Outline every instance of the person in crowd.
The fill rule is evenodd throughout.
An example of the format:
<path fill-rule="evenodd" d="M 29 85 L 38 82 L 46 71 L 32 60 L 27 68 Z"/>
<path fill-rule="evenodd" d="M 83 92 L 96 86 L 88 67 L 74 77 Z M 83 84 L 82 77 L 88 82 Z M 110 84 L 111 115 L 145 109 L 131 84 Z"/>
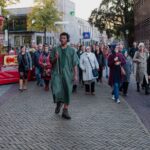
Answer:
<path fill-rule="evenodd" d="M 19 54 L 18 55 L 18 63 L 19 67 L 18 68 L 20 77 L 19 84 L 19 89 L 22 93 L 23 90 L 27 90 L 28 73 L 29 70 L 32 70 L 32 60 L 30 54 L 31 53 L 26 52 L 26 50 L 25 46 L 21 46 L 21 50 Z"/>
<path fill-rule="evenodd" d="M 108 61 L 108 65 L 110 68 L 109 83 L 109 84 L 112 88 L 113 86 L 112 99 L 116 101 L 114 102 L 120 103 L 119 96 L 119 92 L 120 86 L 122 79 L 122 74 L 126 74 L 122 72 L 124 71 L 122 66 L 125 65 L 126 61 L 125 63 L 125 59 L 123 55 L 119 51 L 120 48 L 118 44 L 113 51 L 112 49 L 112 54 L 109 56 Z"/>
<path fill-rule="evenodd" d="M 39 59 L 41 54 L 42 54 L 43 50 L 43 46 L 44 45 L 40 44 L 39 43 L 37 51 L 34 53 L 34 60 L 35 72 L 37 83 L 37 85 L 42 87 L 44 83 L 43 84 L 42 73 L 42 69 L 39 63 Z"/>
<path fill-rule="evenodd" d="M 85 86 L 85 90 L 86 94 L 90 94 L 95 95 L 95 81 L 98 77 L 98 76 L 96 77 L 94 76 L 92 71 L 94 70 L 92 69 L 97 69 L 97 70 L 99 69 L 99 65 L 97 60 L 95 54 L 91 52 L 91 48 L 89 47 L 88 48 L 87 46 L 86 51 L 81 57 L 80 60 L 80 68 L 82 69 L 83 73 L 83 79 Z"/>
<path fill-rule="evenodd" d="M 99 72 L 98 70 L 99 75 L 97 80 L 99 83 L 99 80 L 102 84 L 103 71 L 105 64 L 105 62 L 103 52 L 101 48 L 97 45 L 96 48 L 96 52 L 95 53 L 99 66 Z"/>
<path fill-rule="evenodd" d="M 105 46 L 103 53 L 104 54 L 105 68 L 105 73 L 107 80 L 109 75 L 108 70 L 108 57 L 110 53 L 110 51 L 109 46 Z"/>
<path fill-rule="evenodd" d="M 73 87 L 72 93 L 73 91 L 73 93 L 77 93 L 77 91 L 78 83 L 75 81 L 74 80 Z M 71 44 L 70 46 L 72 46 L 70 47 L 74 49 L 77 54 L 78 50 L 75 44 Z M 78 72 L 79 72 L 79 71 L 78 70 Z"/>
<path fill-rule="evenodd" d="M 144 43 L 139 43 L 138 50 L 139 51 L 136 51 L 134 56 L 133 59 L 133 60 L 136 64 L 136 76 L 137 88 L 137 92 L 140 92 L 140 86 L 143 84 L 145 87 L 145 93 L 147 96 L 148 92 L 148 77 L 147 68 L 147 64 L 148 54 L 145 48 L 145 47 Z M 143 83 L 144 81 L 144 85 Z"/>
<path fill-rule="evenodd" d="M 70 99 L 72 91 L 73 84 L 73 80 L 77 82 L 78 78 L 78 64 L 79 62 L 78 57 L 74 49 L 67 45 L 69 44 L 66 44 L 70 41 L 70 37 L 69 34 L 64 32 L 65 33 L 61 33 L 60 37 L 60 41 L 61 45 L 57 47 L 52 51 L 51 56 L 51 61 L 53 66 L 52 68 L 52 72 L 51 77 L 52 75 L 51 82 L 52 90 L 54 101 L 56 104 L 55 114 L 59 114 L 60 111 L 63 104 L 64 104 L 64 106 L 62 116 L 65 119 L 71 119 L 71 116 L 69 115 L 68 108 L 70 103 Z"/>
<path fill-rule="evenodd" d="M 92 45 L 91 46 L 91 52 L 95 53 L 96 49 L 96 45 L 94 44 Z"/>
<path fill-rule="evenodd" d="M 49 48 L 47 44 L 44 45 L 44 50 L 42 54 L 41 54 L 39 59 L 39 63 L 42 69 L 42 78 L 44 79 L 45 87 L 45 91 L 49 91 L 49 85 L 51 77 L 51 70 L 52 66 L 50 62 L 50 55 Z"/>
<path fill-rule="evenodd" d="M 79 60 L 84 53 L 85 51 L 85 46 L 84 45 L 80 45 L 79 49 L 77 53 Z M 83 79 L 82 70 L 79 65 L 79 83 L 82 84 L 83 84 Z"/>
<path fill-rule="evenodd" d="M 147 70 L 149 83 L 149 88 L 150 88 L 150 49 L 149 49 L 147 62 Z M 149 94 L 149 91 L 148 92 Z M 148 89 L 148 90 L 149 90 L 149 89 Z"/>
<path fill-rule="evenodd" d="M 125 75 L 123 75 L 123 79 L 122 86 L 121 88 L 124 96 L 127 96 L 129 84 L 130 82 L 130 78 L 132 71 L 132 60 L 130 56 L 128 55 L 128 51 L 124 50 L 126 51 L 123 51 L 123 55 L 125 56 L 126 63 L 123 67 L 125 71 Z"/>
<path fill-rule="evenodd" d="M 51 53 L 53 49 L 53 47 L 50 43 L 49 48 L 49 52 Z"/>
<path fill-rule="evenodd" d="M 130 49 L 129 54 L 131 56 L 132 60 L 134 56 L 136 51 L 138 51 L 137 43 L 135 41 L 133 44 L 133 47 Z"/>

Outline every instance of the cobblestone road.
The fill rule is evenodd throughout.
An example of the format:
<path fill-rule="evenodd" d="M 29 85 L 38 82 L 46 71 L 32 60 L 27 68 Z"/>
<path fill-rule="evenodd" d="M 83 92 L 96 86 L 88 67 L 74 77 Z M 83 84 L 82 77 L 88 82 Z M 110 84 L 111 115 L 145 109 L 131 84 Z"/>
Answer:
<path fill-rule="evenodd" d="M 105 85 L 98 85 L 96 96 L 85 96 L 82 88 L 79 90 L 78 94 L 73 95 L 71 109 L 72 121 L 66 121 L 59 116 L 54 115 L 54 106 L 51 94 L 49 93 L 45 93 L 42 89 L 35 86 L 35 83 L 30 83 L 29 90 L 20 94 L 17 90 L 17 85 L 14 85 L 9 92 L 0 97 L 0 100 L 4 99 L 4 97 L 9 96 L 5 100 L 0 106 L 0 150 L 150 150 L 150 136 L 133 111 L 123 99 L 120 105 L 116 104 L 111 100 L 110 95 L 110 89 Z"/>

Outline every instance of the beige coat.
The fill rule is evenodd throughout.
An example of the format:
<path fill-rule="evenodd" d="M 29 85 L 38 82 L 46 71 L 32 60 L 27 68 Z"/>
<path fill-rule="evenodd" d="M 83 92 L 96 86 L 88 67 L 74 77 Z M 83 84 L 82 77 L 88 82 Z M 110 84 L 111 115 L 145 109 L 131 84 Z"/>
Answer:
<path fill-rule="evenodd" d="M 133 60 L 136 64 L 136 71 L 135 69 L 136 81 L 141 84 L 142 84 L 144 77 L 144 75 L 148 84 L 148 80 L 147 67 L 147 62 L 148 54 L 149 53 L 145 52 L 142 54 L 141 52 L 137 51 L 134 56 Z"/>

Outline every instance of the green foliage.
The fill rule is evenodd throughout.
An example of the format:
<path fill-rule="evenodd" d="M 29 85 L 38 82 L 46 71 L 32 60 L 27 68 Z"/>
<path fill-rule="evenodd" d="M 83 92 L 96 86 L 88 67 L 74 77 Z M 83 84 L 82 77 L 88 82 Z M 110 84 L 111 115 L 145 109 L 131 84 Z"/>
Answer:
<path fill-rule="evenodd" d="M 28 16 L 28 30 L 32 30 L 30 29 L 37 31 L 44 31 L 46 29 L 48 31 L 52 31 L 56 30 L 55 26 L 55 22 L 60 20 L 60 16 L 61 16 L 56 7 L 55 0 L 36 0 L 35 3 L 36 4 L 33 8 L 31 13 Z"/>
<path fill-rule="evenodd" d="M 0 5 L 2 9 L 2 13 L 4 17 L 8 12 L 4 9 L 9 5 L 11 5 L 16 3 L 20 1 L 21 0 L 0 0 Z"/>
<path fill-rule="evenodd" d="M 134 18 L 133 7 L 134 3 L 133 0 L 102 0 L 102 1 L 98 9 L 93 10 L 89 19 L 89 22 L 93 24 L 98 27 L 101 32 L 105 30 L 107 32 L 108 36 L 108 37 L 115 36 L 119 38 L 124 37 L 125 39 L 127 35 L 126 32 L 128 29 L 129 35 L 127 36 L 133 37 L 134 27 Z"/>

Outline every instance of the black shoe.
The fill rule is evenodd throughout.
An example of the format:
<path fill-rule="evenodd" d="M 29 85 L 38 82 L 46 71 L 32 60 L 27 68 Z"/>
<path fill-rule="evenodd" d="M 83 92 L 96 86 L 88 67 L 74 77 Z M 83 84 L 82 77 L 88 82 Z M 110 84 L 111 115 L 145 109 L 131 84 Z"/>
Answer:
<path fill-rule="evenodd" d="M 59 114 L 62 106 L 63 104 L 60 102 L 58 102 L 55 109 L 55 114 Z"/>
<path fill-rule="evenodd" d="M 69 114 L 68 109 L 63 109 L 62 118 L 69 120 L 71 119 L 70 115 Z"/>

